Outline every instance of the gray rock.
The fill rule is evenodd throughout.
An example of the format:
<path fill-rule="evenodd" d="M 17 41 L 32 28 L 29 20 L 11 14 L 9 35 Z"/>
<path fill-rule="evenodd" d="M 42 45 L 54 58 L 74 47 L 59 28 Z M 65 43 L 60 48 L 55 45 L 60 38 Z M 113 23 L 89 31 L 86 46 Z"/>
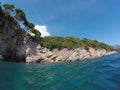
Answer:
<path fill-rule="evenodd" d="M 66 49 L 68 48 L 61 49 L 63 50 L 53 49 L 51 52 L 49 49 L 41 47 L 41 45 L 37 41 L 32 38 L 32 36 L 26 32 L 24 32 L 20 30 L 20 26 L 17 23 L 13 18 L 9 21 L 5 16 L 6 15 L 1 15 L 0 20 L 1 21 L 5 20 L 3 25 L 0 26 L 0 60 L 5 59 L 5 60 L 21 62 L 21 61 L 29 63 L 33 62 L 34 63 L 47 63 L 62 62 L 66 62 L 70 61 L 81 60 L 93 58 L 100 57 L 105 55 L 109 55 L 117 52 L 114 51 L 110 52 L 108 52 L 104 49 L 99 49 L 97 50 L 93 48 L 89 47 L 88 50 L 87 50 L 83 48 L 78 48 L 71 50 Z M 2 55 L 1 53 L 2 51 Z"/>
<path fill-rule="evenodd" d="M 4 60 L 4 59 L 2 55 L 0 55 L 0 61 Z"/>

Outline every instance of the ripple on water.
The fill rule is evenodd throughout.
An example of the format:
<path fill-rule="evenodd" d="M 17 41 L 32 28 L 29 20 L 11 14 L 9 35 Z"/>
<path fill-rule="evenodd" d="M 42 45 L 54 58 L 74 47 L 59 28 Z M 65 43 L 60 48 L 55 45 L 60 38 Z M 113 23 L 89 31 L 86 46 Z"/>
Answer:
<path fill-rule="evenodd" d="M 120 67 L 120 53 L 116 54 L 115 54 L 94 59 L 86 60 L 79 61 L 66 63 L 50 64 L 46 65 L 40 64 L 30 64 L 18 63 L 4 62 L 0 62 L 0 89 L 3 90 L 119 90 L 120 86 L 120 71 L 119 73 Z"/>

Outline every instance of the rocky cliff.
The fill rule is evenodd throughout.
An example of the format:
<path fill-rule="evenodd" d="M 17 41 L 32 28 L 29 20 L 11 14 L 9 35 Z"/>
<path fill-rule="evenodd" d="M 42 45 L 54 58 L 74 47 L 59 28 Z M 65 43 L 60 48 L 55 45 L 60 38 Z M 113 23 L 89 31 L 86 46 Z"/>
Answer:
<path fill-rule="evenodd" d="M 107 52 L 105 49 L 99 49 L 97 50 L 93 48 L 89 47 L 89 50 L 87 50 L 83 48 L 78 48 L 71 50 L 69 50 L 66 48 L 60 50 L 56 49 L 53 49 L 51 52 L 49 49 L 41 47 L 39 44 L 36 48 L 36 53 L 32 54 L 29 54 L 32 53 L 28 51 L 32 49 L 29 48 L 27 51 L 30 53 L 27 55 L 26 60 L 26 62 L 35 62 L 44 63 L 48 63 L 63 62 L 69 62 L 79 60 L 89 59 L 99 57 L 106 55 L 108 55 L 116 53 L 116 51 Z"/>
<path fill-rule="evenodd" d="M 60 50 L 56 49 L 50 50 L 46 48 L 41 47 L 41 45 L 33 38 L 27 33 L 24 31 L 22 31 L 17 21 L 12 17 L 6 17 L 4 14 L 0 13 L 0 60 L 10 61 L 21 62 L 29 62 L 27 63 L 33 62 L 42 63 L 46 63 L 51 62 L 49 63 L 58 62 L 66 62 L 70 61 L 81 60 L 93 58 L 100 57 L 102 56 L 112 54 L 117 52 L 114 51 L 108 52 L 104 49 L 96 49 L 89 47 L 89 49 L 87 50 L 84 48 L 78 48 L 69 50 L 66 48 Z"/>
<path fill-rule="evenodd" d="M 9 16 L 7 16 L 9 17 L 5 16 L 4 12 L 2 13 L 1 11 L 0 16 L 0 58 L 1 60 L 10 61 L 23 62 L 27 62 L 25 61 L 26 59 L 26 49 L 31 45 L 33 45 L 28 43 L 31 41 L 33 43 L 34 43 L 34 47 L 36 44 L 35 45 L 34 40 L 29 34 L 24 31 L 22 31 L 18 23 L 13 17 Z"/>
<path fill-rule="evenodd" d="M 21 55 L 20 58 L 18 58 L 19 56 L 17 52 L 19 52 L 18 46 L 19 48 L 23 43 L 23 37 L 20 35 L 22 35 L 20 29 L 20 28 L 16 21 L 11 17 L 7 17 L 3 14 L 1 12 L 0 17 L 0 54 L 1 58 L 4 58 L 4 60 L 16 61 L 20 61 L 24 60 L 24 55 Z"/>

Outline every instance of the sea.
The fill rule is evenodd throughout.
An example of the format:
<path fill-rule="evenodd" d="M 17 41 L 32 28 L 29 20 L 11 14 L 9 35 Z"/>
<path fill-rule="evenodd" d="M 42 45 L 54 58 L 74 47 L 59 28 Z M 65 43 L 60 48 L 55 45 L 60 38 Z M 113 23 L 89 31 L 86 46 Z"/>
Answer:
<path fill-rule="evenodd" d="M 0 64 L 0 90 L 120 90 L 120 53 L 119 53 L 111 55 L 105 56 L 104 56 L 100 58 L 91 59 L 87 60 L 83 60 L 72 62 L 68 62 L 51 64 L 47 64 L 31 63 L 23 63 L 9 62 L 5 62 L 1 61 Z"/>

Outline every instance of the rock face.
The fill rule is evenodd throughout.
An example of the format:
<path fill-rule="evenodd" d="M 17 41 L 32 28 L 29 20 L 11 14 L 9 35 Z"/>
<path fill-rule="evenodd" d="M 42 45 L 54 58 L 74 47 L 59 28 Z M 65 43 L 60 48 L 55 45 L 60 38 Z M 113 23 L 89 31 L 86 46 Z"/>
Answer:
<path fill-rule="evenodd" d="M 38 63 L 45 63 L 62 62 L 66 62 L 78 60 L 90 59 L 91 58 L 100 57 L 102 56 L 111 54 L 116 53 L 115 51 L 109 52 L 103 49 L 99 50 L 95 50 L 94 48 L 89 47 L 89 50 L 87 50 L 83 48 L 77 48 L 73 50 L 69 50 L 65 48 L 61 50 L 55 49 L 54 48 L 51 52 L 49 49 L 41 47 L 42 46 L 27 33 L 21 30 L 20 27 L 16 21 L 12 18 L 6 18 L 4 14 L 0 14 L 0 60 L 11 61 L 20 62 L 24 62 L 31 63 L 29 62 Z"/>
<path fill-rule="evenodd" d="M 28 62 L 32 62 L 47 63 L 62 62 L 68 62 L 77 60 L 81 60 L 93 58 L 100 57 L 106 55 L 108 55 L 116 53 L 116 51 L 107 52 L 106 50 L 102 49 L 95 50 L 94 48 L 89 47 L 89 51 L 88 51 L 83 48 L 78 48 L 73 50 L 69 50 L 65 48 L 61 50 L 55 49 L 54 49 L 51 51 L 48 49 L 40 47 L 40 45 L 38 45 L 36 49 L 36 53 L 31 55 L 31 54 L 27 56 L 26 61 L 26 62 L 30 63 Z"/>
<path fill-rule="evenodd" d="M 20 28 L 16 21 L 12 18 L 8 18 L 3 15 L 5 14 L 0 14 L 0 55 L 2 59 L 4 58 L 5 60 L 14 61 L 14 60 L 16 61 L 20 61 L 24 60 L 23 56 L 20 58 L 19 59 L 17 55 L 18 49 L 16 48 L 23 44 L 23 37 L 20 35 L 22 35 L 20 29 Z"/>

